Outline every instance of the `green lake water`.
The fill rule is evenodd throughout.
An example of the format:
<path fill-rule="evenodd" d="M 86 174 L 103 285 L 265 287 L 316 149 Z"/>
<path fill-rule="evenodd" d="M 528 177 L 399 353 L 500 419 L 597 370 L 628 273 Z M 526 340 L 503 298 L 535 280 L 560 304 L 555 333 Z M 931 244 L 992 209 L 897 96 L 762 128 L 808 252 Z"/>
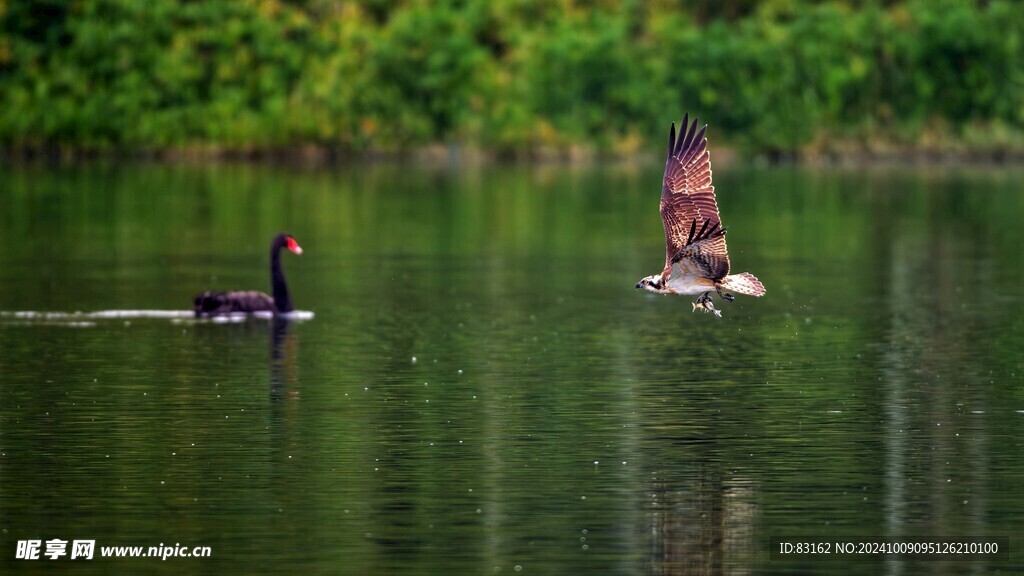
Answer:
<path fill-rule="evenodd" d="M 324 170 L 259 166 L 0 167 L 0 573 L 175 574 L 906 574 L 1021 573 L 1024 569 L 1024 201 L 1022 169 L 892 169 L 716 168 L 715 179 L 734 270 L 756 273 L 768 295 L 719 305 L 723 318 L 691 313 L 690 297 L 663 297 L 634 290 L 636 281 L 663 268 L 664 243 L 658 211 L 661 166 L 419 168 L 386 164 Z M 295 306 L 315 316 L 301 321 L 196 322 L 187 317 L 193 295 L 205 289 L 268 289 L 267 247 L 280 229 L 295 234 L 305 254 L 282 256 Z M 953 558 L 850 555 L 786 556 L 775 553 L 781 542 L 897 542 L 998 541 L 1001 554 Z M 19 540 L 96 540 L 96 558 L 16 559 Z M 100 546 L 210 546 L 209 558 L 99 558 Z M 146 313 L 177 310 L 183 318 Z"/>

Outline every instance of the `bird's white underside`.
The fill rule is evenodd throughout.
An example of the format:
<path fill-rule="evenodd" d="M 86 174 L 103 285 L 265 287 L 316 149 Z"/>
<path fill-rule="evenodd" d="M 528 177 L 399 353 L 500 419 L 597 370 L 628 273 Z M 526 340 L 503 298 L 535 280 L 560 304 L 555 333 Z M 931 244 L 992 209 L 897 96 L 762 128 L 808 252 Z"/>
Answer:
<path fill-rule="evenodd" d="M 701 276 L 698 268 L 690 259 L 683 258 L 673 264 L 670 275 L 667 283 L 667 287 L 677 294 L 691 295 L 704 293 L 714 289 L 713 282 L 708 279 Z"/>
<path fill-rule="evenodd" d="M 702 294 L 709 291 L 714 290 L 714 286 L 707 279 L 692 275 L 682 275 L 678 277 L 673 273 L 666 286 L 676 294 L 691 295 Z"/>

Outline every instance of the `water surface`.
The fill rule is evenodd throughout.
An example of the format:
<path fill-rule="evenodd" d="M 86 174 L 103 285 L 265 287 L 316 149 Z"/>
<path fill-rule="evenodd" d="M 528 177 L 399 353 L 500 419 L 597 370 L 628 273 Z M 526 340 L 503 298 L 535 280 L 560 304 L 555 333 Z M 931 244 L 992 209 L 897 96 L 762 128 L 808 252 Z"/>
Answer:
<path fill-rule="evenodd" d="M 0 504 L 0 573 L 45 571 L 243 574 L 543 574 L 888 573 L 1017 573 L 1024 569 L 1021 539 L 1024 420 L 1024 249 L 1021 169 L 715 169 L 734 271 L 752 271 L 766 284 L 768 296 L 721 305 L 724 318 L 692 314 L 689 300 L 638 293 L 635 281 L 661 269 L 664 247 L 658 209 L 658 166 L 429 168 L 387 165 L 316 170 L 253 166 L 98 166 L 0 169 Z M 293 233 L 306 251 L 282 256 L 294 302 L 315 315 L 305 321 L 196 322 L 181 314 L 202 289 L 267 289 L 267 245 L 280 229 Z M 778 558 L 770 554 L 774 541 L 859 541 L 1003 539 L 1011 554 L 943 562 L 911 558 Z M 210 546 L 211 558 L 14 560 L 16 542 L 29 539 L 94 539 L 98 546 Z M 159 315 L 94 315 L 94 311 L 180 311 Z"/>

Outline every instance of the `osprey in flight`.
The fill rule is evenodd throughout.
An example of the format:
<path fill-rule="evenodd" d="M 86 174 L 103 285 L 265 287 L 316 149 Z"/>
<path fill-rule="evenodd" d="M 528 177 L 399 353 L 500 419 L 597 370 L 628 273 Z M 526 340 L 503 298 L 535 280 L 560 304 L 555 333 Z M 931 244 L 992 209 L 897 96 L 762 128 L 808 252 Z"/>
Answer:
<path fill-rule="evenodd" d="M 749 273 L 729 274 L 730 266 L 725 239 L 726 229 L 722 227 L 712 181 L 709 156 L 705 134 L 707 125 L 697 131 L 697 120 L 690 126 L 686 115 L 677 141 L 674 122 L 671 129 L 660 207 L 666 238 L 666 262 L 664 270 L 658 274 L 643 278 L 635 287 L 661 294 L 700 295 L 693 304 L 693 311 L 699 309 L 721 316 L 721 312 L 714 307 L 710 295 L 713 290 L 726 301 L 734 301 L 734 296 L 725 290 L 757 297 L 765 295 L 765 288 L 755 276 Z"/>

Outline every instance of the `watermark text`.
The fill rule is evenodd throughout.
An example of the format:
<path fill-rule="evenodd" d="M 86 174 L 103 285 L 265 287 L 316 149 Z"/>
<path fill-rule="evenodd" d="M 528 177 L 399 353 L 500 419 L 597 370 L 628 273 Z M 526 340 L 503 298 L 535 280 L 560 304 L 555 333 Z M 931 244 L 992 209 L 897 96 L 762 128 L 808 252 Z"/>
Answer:
<path fill-rule="evenodd" d="M 96 546 L 96 540 L 86 540 L 39 539 L 35 540 L 18 540 L 15 552 L 15 559 L 36 560 L 44 559 L 55 560 L 64 558 L 72 560 L 90 560 L 97 556 L 103 558 L 158 558 L 165 561 L 170 558 L 196 558 L 212 556 L 212 549 L 208 546 L 184 546 L 179 543 L 168 545 L 161 543 L 157 546 Z"/>

